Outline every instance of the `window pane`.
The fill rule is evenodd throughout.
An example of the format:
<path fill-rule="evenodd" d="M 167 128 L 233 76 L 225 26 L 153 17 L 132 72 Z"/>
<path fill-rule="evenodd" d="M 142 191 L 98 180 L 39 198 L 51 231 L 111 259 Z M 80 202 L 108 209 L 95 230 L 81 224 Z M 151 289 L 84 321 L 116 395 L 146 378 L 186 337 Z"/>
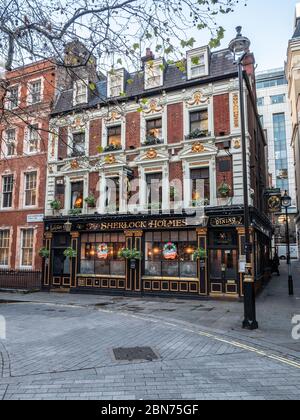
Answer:
<path fill-rule="evenodd" d="M 72 183 L 71 184 L 71 209 L 82 209 L 83 207 L 83 181 L 78 182 Z"/>
<path fill-rule="evenodd" d="M 8 266 L 9 262 L 9 256 L 10 236 L 10 231 L 8 230 L 0 230 L 0 265 L 3 266 Z"/>
<path fill-rule="evenodd" d="M 21 257 L 22 255 L 21 261 L 21 265 L 24 267 L 31 267 L 33 263 L 33 232 L 32 228 L 27 230 L 22 230 L 22 240 Z"/>
<path fill-rule="evenodd" d="M 37 180 L 37 173 L 33 173 L 25 174 L 25 206 L 35 206 L 36 204 L 36 200 Z"/>

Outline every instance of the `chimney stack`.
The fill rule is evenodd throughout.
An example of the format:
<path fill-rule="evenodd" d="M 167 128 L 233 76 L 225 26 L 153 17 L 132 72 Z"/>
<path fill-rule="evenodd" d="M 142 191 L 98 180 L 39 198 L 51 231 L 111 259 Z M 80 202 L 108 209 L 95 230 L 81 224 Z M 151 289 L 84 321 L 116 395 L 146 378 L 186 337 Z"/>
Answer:
<path fill-rule="evenodd" d="M 146 54 L 145 56 L 141 58 L 143 69 L 144 67 L 146 62 L 150 61 L 155 59 L 155 58 L 154 54 L 150 48 L 147 48 L 146 50 Z"/>

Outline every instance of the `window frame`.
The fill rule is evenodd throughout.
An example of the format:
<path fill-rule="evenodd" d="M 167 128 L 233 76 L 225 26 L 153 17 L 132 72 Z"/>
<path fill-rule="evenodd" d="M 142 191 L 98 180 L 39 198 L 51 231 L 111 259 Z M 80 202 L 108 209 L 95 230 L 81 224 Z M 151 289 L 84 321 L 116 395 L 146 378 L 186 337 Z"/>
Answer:
<path fill-rule="evenodd" d="M 35 228 L 21 227 L 20 230 L 20 268 L 23 269 L 33 269 L 34 265 L 34 248 L 35 232 Z M 31 247 L 27 246 L 24 246 L 24 233 L 27 232 L 31 232 L 32 234 L 31 240 L 32 242 Z M 24 255 L 24 250 L 30 251 L 31 249 L 31 263 L 32 264 L 28 265 L 23 264 L 24 260 L 23 261 Z"/>
<path fill-rule="evenodd" d="M 42 103 L 43 99 L 43 78 L 37 78 L 39 79 L 31 80 L 28 83 L 28 89 L 29 99 L 28 104 L 34 106 L 32 105 L 36 105 Z M 39 95 L 39 101 L 33 101 L 33 96 L 38 92 L 35 92 L 33 93 L 32 85 L 39 83 L 40 87 Z"/>
<path fill-rule="evenodd" d="M 19 84 L 15 84 L 17 85 L 12 85 L 12 86 L 8 88 L 8 96 L 6 102 L 6 107 L 4 107 L 8 110 L 12 110 L 17 109 L 20 103 L 20 88 Z M 11 96 L 11 91 L 15 90 L 16 88 L 17 94 L 16 103 L 13 103 L 11 99 L 12 95 Z"/>
<path fill-rule="evenodd" d="M 88 103 L 88 80 L 83 80 L 79 79 L 81 80 L 76 80 L 73 85 L 73 105 L 75 106 L 84 104 Z M 79 93 L 79 87 L 82 91 L 80 95 Z M 77 99 L 81 97 L 83 99 L 80 101 Z"/>
<path fill-rule="evenodd" d="M 36 171 L 32 171 L 30 172 L 25 172 L 24 175 L 24 208 L 33 208 L 37 207 L 38 203 L 38 172 Z M 31 188 L 32 189 L 27 188 L 27 178 L 28 176 L 32 176 L 35 175 L 35 189 Z M 31 194 L 31 199 L 35 190 L 35 203 L 33 204 L 26 205 L 27 193 L 30 192 Z"/>
<path fill-rule="evenodd" d="M 16 151 L 17 133 L 17 129 L 13 127 L 11 128 L 7 128 L 9 129 L 5 130 L 5 150 L 4 154 L 6 158 L 12 158 L 16 156 Z M 13 144 L 14 153 L 12 154 L 10 153 L 9 155 L 8 150 L 9 145 Z M 14 132 L 14 135 L 12 140 L 9 140 L 9 135 L 7 134 L 11 132 Z"/>
<path fill-rule="evenodd" d="M 32 155 L 40 152 L 40 135 L 39 130 L 40 132 L 40 127 L 38 123 L 33 123 L 35 124 L 30 124 L 30 125 L 27 130 L 27 154 L 28 154 Z M 32 140 L 34 140 L 36 142 L 36 146 L 35 150 L 30 150 L 30 146 L 32 142 Z M 37 138 L 35 139 L 32 139 L 31 136 L 32 132 L 36 132 Z"/>
<path fill-rule="evenodd" d="M 209 50 L 207 46 L 203 47 L 201 47 L 187 52 L 187 72 L 188 80 L 200 79 L 209 75 Z M 197 68 L 198 67 L 204 67 L 204 73 L 200 75 L 193 75 L 193 69 Z M 193 59 L 197 58 L 201 58 L 199 57 L 203 57 L 203 64 L 193 64 Z"/>
<path fill-rule="evenodd" d="M 71 145 L 71 149 L 69 153 L 69 156 L 72 157 L 80 157 L 85 155 L 86 151 L 86 132 L 84 129 L 84 132 L 80 131 L 76 131 L 72 132 L 72 134 L 71 141 L 72 139 Z M 73 146 L 75 145 L 74 138 L 76 136 L 82 136 L 83 140 L 84 140 L 82 144 L 83 145 L 83 149 L 82 153 L 78 153 L 74 151 L 77 149 Z"/>
<path fill-rule="evenodd" d="M 6 175 L 2 175 L 2 178 L 1 183 L 2 187 L 1 196 L 2 194 L 1 201 L 1 209 L 5 209 L 5 210 L 14 208 L 13 207 L 14 189 L 14 176 L 13 174 L 10 174 Z M 11 180 L 12 178 L 11 187 L 11 191 L 4 191 L 5 185 L 5 180 L 10 178 Z M 10 199 L 11 205 L 9 206 L 4 206 L 4 197 L 10 194 Z"/>
<path fill-rule="evenodd" d="M 1 258 L 0 261 L 0 268 L 2 268 L 6 269 L 10 267 L 10 261 L 11 243 L 11 239 L 10 241 L 11 233 L 11 229 L 9 228 L 1 228 L 0 231 L 0 250 L 2 249 L 7 250 L 7 264 L 1 264 Z M 1 247 L 1 240 L 5 240 L 8 241 L 8 246 L 6 247 Z M 3 233 L 6 232 L 8 233 L 8 237 L 3 239 L 2 237 L 1 239 L 1 234 Z"/>

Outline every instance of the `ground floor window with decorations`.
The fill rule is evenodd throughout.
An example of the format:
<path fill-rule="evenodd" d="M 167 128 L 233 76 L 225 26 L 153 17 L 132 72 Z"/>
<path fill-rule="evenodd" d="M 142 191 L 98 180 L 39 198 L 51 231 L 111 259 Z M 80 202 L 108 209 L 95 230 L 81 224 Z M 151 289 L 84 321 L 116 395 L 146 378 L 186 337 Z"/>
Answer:
<path fill-rule="evenodd" d="M 123 233 L 89 233 L 81 235 L 81 248 L 80 271 L 81 274 L 97 275 L 125 275 L 125 261 L 119 255 L 120 251 L 125 248 L 125 237 Z"/>
<path fill-rule="evenodd" d="M 197 278 L 197 264 L 194 260 L 194 253 L 197 248 L 197 242 L 196 231 L 181 230 L 183 231 L 169 231 L 147 232 L 145 235 L 145 266 L 144 273 L 146 276 L 159 277 L 189 278 Z"/>

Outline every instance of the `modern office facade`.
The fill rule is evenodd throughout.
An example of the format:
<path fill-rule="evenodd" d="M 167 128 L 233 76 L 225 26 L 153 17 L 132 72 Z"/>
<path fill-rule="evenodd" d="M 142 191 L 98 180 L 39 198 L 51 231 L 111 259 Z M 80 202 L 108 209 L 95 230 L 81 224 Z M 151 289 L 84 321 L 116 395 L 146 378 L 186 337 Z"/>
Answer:
<path fill-rule="evenodd" d="M 297 240 L 295 222 L 295 217 L 297 213 L 297 204 L 295 178 L 294 155 L 292 144 L 292 124 L 290 106 L 288 98 L 288 83 L 286 79 L 284 69 L 282 68 L 257 73 L 256 79 L 258 111 L 260 115 L 262 124 L 267 133 L 268 151 L 268 170 L 270 175 L 271 187 L 280 189 L 282 194 L 287 190 L 292 198 L 292 206 L 289 210 L 291 227 L 291 242 L 296 244 Z M 276 215 L 273 220 L 276 226 L 275 233 L 275 241 L 277 245 L 286 243 L 284 215 Z"/>

